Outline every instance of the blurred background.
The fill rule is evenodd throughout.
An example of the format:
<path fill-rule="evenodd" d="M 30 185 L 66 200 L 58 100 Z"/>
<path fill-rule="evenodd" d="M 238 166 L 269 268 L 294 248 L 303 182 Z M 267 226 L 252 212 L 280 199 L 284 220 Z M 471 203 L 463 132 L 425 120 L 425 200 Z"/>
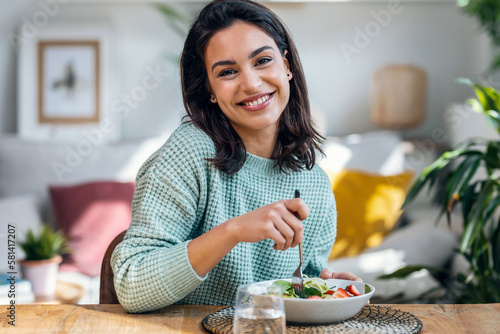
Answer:
<path fill-rule="evenodd" d="M 323 115 L 326 135 L 337 136 L 376 129 L 369 116 L 371 79 L 378 68 L 391 63 L 415 64 L 428 74 L 427 118 L 417 127 L 403 132 L 405 137 L 429 137 L 436 127 L 445 128 L 443 114 L 449 104 L 463 101 L 470 93 L 469 88 L 451 83 L 458 77 L 491 80 L 485 73 L 492 58 L 491 42 L 473 17 L 467 16 L 454 0 L 367 1 L 325 1 L 263 2 L 278 14 L 291 30 L 297 44 L 307 77 L 312 105 Z M 36 31 L 69 23 L 102 24 L 109 28 L 109 103 L 132 91 L 135 85 L 140 85 L 149 68 L 161 67 L 169 76 L 129 113 L 127 117 L 119 122 L 120 138 L 124 139 L 154 136 L 173 130 L 184 112 L 180 95 L 178 67 L 173 59 L 180 53 L 183 43 L 181 36 L 171 27 L 163 14 L 148 1 L 99 1 L 95 0 L 49 1 L 20 0 L 15 2 L 5 1 L 0 16 L 0 30 L 3 37 L 0 44 L 0 58 L 3 76 L 0 81 L 0 134 L 16 134 L 19 118 L 16 97 L 22 94 L 23 85 L 18 85 L 19 56 L 9 34 L 22 35 L 21 24 L 31 23 Z M 205 1 L 164 1 L 186 17 L 191 19 Z M 29 39 L 36 38 L 36 33 L 23 38 Z M 377 26 L 370 23 L 381 21 Z"/>
<path fill-rule="evenodd" d="M 324 146 L 327 156 L 320 165 L 329 172 L 339 208 L 339 235 L 329 265 L 334 269 L 352 271 L 376 286 L 378 300 L 409 301 L 440 283 L 426 271 L 416 273 L 406 281 L 379 281 L 376 277 L 407 265 L 420 264 L 462 270 L 459 256 L 453 255 L 463 229 L 435 229 L 433 223 L 439 212 L 427 194 L 422 194 L 402 216 L 399 210 L 412 181 L 448 147 L 472 136 L 497 136 L 480 115 L 473 114 L 464 102 L 474 94 L 470 87 L 454 82 L 461 77 L 489 86 L 500 87 L 500 75 L 490 69 L 495 63 L 498 46 L 500 7 L 490 0 L 412 0 L 390 1 L 375 0 L 277 1 L 262 2 L 278 14 L 292 33 L 304 67 L 316 126 L 327 139 Z M 83 303 L 98 303 L 100 265 L 109 242 L 130 224 L 134 180 L 140 166 L 168 137 L 179 124 L 185 112 L 182 103 L 178 60 L 189 24 L 207 1 L 89 0 L 3 0 L 0 15 L 0 206 L 0 239 L 7 240 L 7 224 L 14 225 L 21 241 L 28 229 L 47 225 L 62 229 L 69 237 L 74 251 L 63 260 L 57 282 L 68 282 L 56 297 L 60 300 Z M 58 111 L 48 110 L 44 102 L 71 101 Z M 0 272 L 6 272 L 6 249 L 1 249 Z M 18 260 L 24 256 L 18 248 Z M 34 296 L 26 294 L 25 302 Z"/>

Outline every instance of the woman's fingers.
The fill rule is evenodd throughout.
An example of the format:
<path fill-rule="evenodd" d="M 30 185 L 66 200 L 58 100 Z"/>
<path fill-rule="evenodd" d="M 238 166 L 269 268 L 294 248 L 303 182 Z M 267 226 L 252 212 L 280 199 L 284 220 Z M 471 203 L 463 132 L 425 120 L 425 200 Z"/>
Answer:
<path fill-rule="evenodd" d="M 282 200 L 265 207 L 266 212 L 263 218 L 267 223 L 263 226 L 265 231 L 266 237 L 271 239 L 276 242 L 274 249 L 283 251 L 289 248 L 294 247 L 303 240 L 303 226 L 301 221 L 296 217 L 295 213 L 290 211 L 286 203 L 287 200 Z M 300 199 L 296 199 L 296 203 L 289 206 L 293 207 L 297 207 L 305 204 Z M 277 230 L 279 234 L 276 233 Z"/>
<path fill-rule="evenodd" d="M 319 276 L 320 278 L 325 279 L 331 279 L 329 278 L 336 279 L 341 279 L 355 281 L 359 282 L 363 282 L 359 277 L 354 274 L 350 272 L 332 272 L 330 269 L 326 268 L 321 271 L 321 272 Z"/>
<path fill-rule="evenodd" d="M 289 246 L 290 247 L 292 248 L 296 246 L 303 241 L 303 226 L 302 221 L 297 218 L 294 214 L 288 211 L 283 214 L 283 218 L 284 222 L 288 225 L 293 232 L 291 242 Z"/>
<path fill-rule="evenodd" d="M 277 248 L 279 250 L 285 250 L 292 246 L 294 239 L 295 232 L 293 228 L 282 219 L 278 219 L 274 224 L 275 228 L 277 229 L 284 239 L 284 243 L 278 245 Z"/>
<path fill-rule="evenodd" d="M 298 243 L 302 241 L 303 237 L 303 233 L 302 222 L 289 212 L 285 212 L 284 214 L 273 218 L 273 224 L 275 229 L 280 233 L 283 238 L 283 242 L 273 239 L 278 244 L 274 248 L 277 250 L 284 250 L 295 247 Z"/>
<path fill-rule="evenodd" d="M 309 210 L 305 203 L 300 199 L 292 199 L 296 204 L 290 204 L 288 207 L 286 201 L 282 201 L 283 206 L 280 211 L 280 216 L 282 220 L 277 227 L 281 232 L 281 227 L 288 233 L 283 235 L 286 237 L 287 241 L 286 249 L 291 247 L 292 248 L 296 246 L 303 241 L 303 225 L 301 220 L 297 216 L 296 212 L 290 210 L 290 207 L 300 208 L 303 207 L 301 210 L 304 217 L 307 217 Z M 286 226 L 281 223 L 282 221 Z"/>
<path fill-rule="evenodd" d="M 298 214 L 298 218 L 301 220 L 305 220 L 309 215 L 309 208 L 302 199 L 298 198 L 294 198 L 294 199 L 283 200 L 281 201 L 286 207 L 290 212 Z"/>
<path fill-rule="evenodd" d="M 309 216 L 309 209 L 302 199 L 296 199 L 282 200 L 257 209 L 241 216 L 236 217 L 230 220 L 235 237 L 239 242 L 257 242 L 266 239 L 271 239 L 276 243 L 273 249 L 280 250 L 285 250 L 299 244 L 303 239 L 303 225 L 301 221 Z"/>
<path fill-rule="evenodd" d="M 336 272 L 332 273 L 332 278 L 339 279 L 350 280 L 352 281 L 363 282 L 359 277 L 354 274 L 350 272 Z"/>
<path fill-rule="evenodd" d="M 294 199 L 284 200 L 277 202 L 280 212 L 281 216 L 283 220 L 293 231 L 293 239 L 291 243 L 286 246 L 292 248 L 296 246 L 303 241 L 303 225 L 301 220 L 303 220 L 307 218 L 309 214 L 309 209 L 307 205 L 299 197 Z"/>
<path fill-rule="evenodd" d="M 273 228 L 269 233 L 269 234 L 268 238 L 273 240 L 275 243 L 276 244 L 272 247 L 276 250 L 283 250 L 286 243 L 286 239 L 280 231 L 274 227 Z"/>
<path fill-rule="evenodd" d="M 332 276 L 332 272 L 327 268 L 326 268 L 322 270 L 319 276 L 320 278 L 325 279 L 329 279 L 333 278 Z"/>

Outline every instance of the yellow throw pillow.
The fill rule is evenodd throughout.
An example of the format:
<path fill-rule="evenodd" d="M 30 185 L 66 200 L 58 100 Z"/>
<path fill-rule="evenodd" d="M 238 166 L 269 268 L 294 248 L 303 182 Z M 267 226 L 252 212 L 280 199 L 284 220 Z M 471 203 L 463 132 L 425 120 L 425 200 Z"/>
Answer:
<path fill-rule="evenodd" d="M 401 213 L 401 207 L 406 196 L 406 192 L 413 179 L 414 171 L 407 171 L 397 175 L 385 176 L 354 170 L 343 170 L 336 172 L 325 170 L 330 179 L 337 204 L 337 238 L 329 256 L 329 260 L 347 256 L 355 256 L 368 247 L 375 247 L 381 243 L 383 239 L 394 227 Z"/>

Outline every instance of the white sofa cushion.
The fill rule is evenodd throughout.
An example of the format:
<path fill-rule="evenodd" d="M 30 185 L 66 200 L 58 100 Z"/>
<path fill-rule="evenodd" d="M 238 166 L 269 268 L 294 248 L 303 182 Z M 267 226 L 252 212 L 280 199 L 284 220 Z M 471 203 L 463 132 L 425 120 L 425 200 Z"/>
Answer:
<path fill-rule="evenodd" d="M 440 287 L 438 283 L 426 269 L 414 273 L 405 279 L 379 280 L 379 276 L 390 273 L 407 265 L 423 265 L 431 267 L 443 267 L 448 260 L 452 258 L 454 250 L 458 245 L 459 238 L 455 232 L 442 225 L 435 226 L 434 222 L 440 209 L 436 208 L 422 207 L 419 209 L 413 208 L 411 215 L 413 219 L 410 225 L 397 229 L 384 239 L 380 246 L 367 250 L 358 256 L 330 261 L 328 265 L 332 270 L 341 271 L 351 271 L 360 277 L 366 282 L 375 286 L 376 290 L 375 296 L 385 299 L 398 295 L 402 295 L 403 300 L 409 300 L 416 297 L 433 288 Z M 424 219 L 418 219 L 421 214 Z M 456 215 L 454 219 L 460 219 Z"/>
<path fill-rule="evenodd" d="M 366 133 L 349 135 L 341 138 L 333 137 L 327 137 L 323 146 L 326 157 L 319 161 L 319 165 L 324 168 L 334 171 L 338 171 L 344 168 L 361 170 L 367 172 L 385 175 L 391 175 L 398 174 L 404 171 L 404 162 L 405 154 L 403 144 L 401 137 L 398 133 L 390 131 L 374 131 Z"/>

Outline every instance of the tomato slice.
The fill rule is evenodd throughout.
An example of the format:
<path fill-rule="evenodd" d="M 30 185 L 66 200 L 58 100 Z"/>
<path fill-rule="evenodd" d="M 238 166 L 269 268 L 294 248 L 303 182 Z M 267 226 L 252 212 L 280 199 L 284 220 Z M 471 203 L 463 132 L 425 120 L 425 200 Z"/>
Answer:
<path fill-rule="evenodd" d="M 351 296 L 344 290 L 345 289 L 340 288 L 338 288 L 336 292 L 331 296 L 334 298 L 347 298 Z"/>
<path fill-rule="evenodd" d="M 357 288 L 352 284 L 348 286 L 347 289 L 348 292 L 355 296 L 360 296 L 361 294 Z"/>
<path fill-rule="evenodd" d="M 306 299 L 324 299 L 322 297 L 315 295 L 311 296 Z"/>

